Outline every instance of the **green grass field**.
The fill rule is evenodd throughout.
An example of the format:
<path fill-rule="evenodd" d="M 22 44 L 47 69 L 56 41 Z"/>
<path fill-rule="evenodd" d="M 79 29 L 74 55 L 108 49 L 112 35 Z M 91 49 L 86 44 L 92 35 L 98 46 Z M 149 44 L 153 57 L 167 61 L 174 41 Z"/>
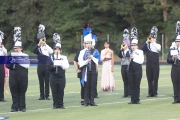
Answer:
<path fill-rule="evenodd" d="M 172 96 L 173 92 L 172 84 L 170 76 L 171 66 L 166 65 L 162 65 L 160 70 L 159 87 L 158 92 L 159 96 L 156 98 L 147 98 L 147 83 L 145 70 L 145 66 L 143 66 L 143 75 L 141 83 L 141 90 L 140 94 L 141 104 L 137 104 L 129 105 L 130 98 L 121 98 L 123 94 L 123 84 L 120 72 L 120 66 L 118 65 L 115 66 L 114 74 L 115 76 L 115 92 L 104 92 L 100 91 L 101 67 L 101 65 L 99 69 L 98 85 L 98 89 L 99 99 L 95 99 L 95 101 L 98 106 L 96 107 L 88 106 L 90 107 L 85 107 L 80 105 L 80 85 L 79 80 L 76 76 L 76 72 L 75 71 L 74 66 L 71 65 L 69 69 L 66 72 L 66 78 L 67 78 L 65 91 L 64 102 L 66 109 L 52 109 L 52 99 L 49 101 L 45 100 L 41 101 L 38 100 L 39 96 L 39 86 L 36 71 L 36 67 L 29 67 L 29 84 L 26 96 L 27 112 L 21 112 L 11 113 L 10 111 L 12 102 L 11 99 L 11 95 L 5 94 L 6 103 L 0 102 L 0 116 L 8 116 L 10 120 L 60 120 L 58 119 L 65 120 L 109 120 L 107 119 L 114 120 L 161 120 L 180 119 L 180 104 L 172 104 L 173 100 Z"/>

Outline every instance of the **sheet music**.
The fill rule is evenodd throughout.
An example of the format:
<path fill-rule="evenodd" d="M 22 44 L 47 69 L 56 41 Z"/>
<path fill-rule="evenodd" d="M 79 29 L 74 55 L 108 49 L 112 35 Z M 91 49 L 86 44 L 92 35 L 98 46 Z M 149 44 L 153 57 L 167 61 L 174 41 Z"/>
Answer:
<path fill-rule="evenodd" d="M 177 49 L 175 50 L 170 50 L 170 54 L 173 55 L 178 55 L 178 50 Z"/>
<path fill-rule="evenodd" d="M 58 66 L 62 66 L 62 60 L 54 60 L 54 65 Z"/>

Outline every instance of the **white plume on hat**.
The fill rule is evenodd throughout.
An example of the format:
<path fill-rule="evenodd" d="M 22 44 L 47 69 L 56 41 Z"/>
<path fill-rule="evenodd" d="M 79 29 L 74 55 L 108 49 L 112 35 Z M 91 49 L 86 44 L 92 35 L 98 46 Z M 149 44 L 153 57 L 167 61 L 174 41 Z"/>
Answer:
<path fill-rule="evenodd" d="M 176 26 L 176 36 L 180 35 L 180 21 L 177 21 Z"/>
<path fill-rule="evenodd" d="M 0 33 L 0 42 L 1 44 L 4 38 L 4 34 L 1 30 Z"/>
<path fill-rule="evenodd" d="M 158 28 L 155 26 L 154 26 L 151 28 L 150 35 L 152 38 L 157 38 L 157 36 Z"/>
<path fill-rule="evenodd" d="M 129 40 L 129 30 L 128 29 L 124 29 L 123 34 L 124 41 L 125 40 Z"/>
<path fill-rule="evenodd" d="M 53 40 L 55 44 L 54 43 L 54 48 L 61 48 L 61 46 L 60 35 L 58 33 L 54 33 L 53 36 Z"/>
<path fill-rule="evenodd" d="M 45 28 L 45 26 L 41 24 L 40 24 L 38 28 L 38 32 L 40 33 L 44 32 Z"/>
<path fill-rule="evenodd" d="M 131 39 L 137 39 L 138 34 L 136 26 L 135 28 L 134 26 L 131 30 Z"/>
<path fill-rule="evenodd" d="M 14 27 L 14 40 L 15 44 L 14 42 L 14 48 L 20 48 L 18 47 L 22 48 L 21 35 L 21 28 L 19 27 Z"/>
<path fill-rule="evenodd" d="M 14 42 L 19 41 L 21 41 L 21 28 L 19 27 L 14 27 L 14 39 L 13 37 Z"/>

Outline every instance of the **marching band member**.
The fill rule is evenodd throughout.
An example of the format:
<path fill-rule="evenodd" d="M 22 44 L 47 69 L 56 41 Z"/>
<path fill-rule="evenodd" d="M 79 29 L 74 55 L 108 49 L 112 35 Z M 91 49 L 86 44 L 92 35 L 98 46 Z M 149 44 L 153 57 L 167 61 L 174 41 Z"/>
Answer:
<path fill-rule="evenodd" d="M 90 30 L 84 33 L 84 37 L 85 49 L 81 50 L 78 59 L 78 63 L 80 68 L 82 68 L 82 76 L 81 83 L 84 87 L 84 106 L 97 106 L 94 101 L 94 86 L 97 74 L 97 69 L 98 61 L 99 61 L 97 57 L 97 51 L 95 49 L 91 49 L 92 45 L 92 39 L 91 30 L 88 28 Z"/>
<path fill-rule="evenodd" d="M 180 49 L 180 21 L 178 21 L 176 25 L 176 35 L 177 35 L 175 39 L 175 42 L 173 42 L 170 48 L 168 55 L 167 62 L 171 64 L 172 64 L 171 73 L 171 77 L 173 85 L 174 97 L 174 102 L 171 103 L 173 104 L 180 103 L 180 86 L 179 88 L 180 84 L 180 51 L 179 53 Z"/>
<path fill-rule="evenodd" d="M 126 28 L 123 33 L 123 35 L 124 39 L 122 45 L 121 43 L 121 47 L 118 53 L 118 57 L 121 58 L 121 73 L 124 84 L 124 93 L 123 97 L 128 97 L 129 94 L 130 96 L 130 89 L 128 81 L 128 75 L 127 68 L 129 64 L 130 52 L 129 48 L 130 44 L 129 36 L 129 32 Z"/>
<path fill-rule="evenodd" d="M 130 104 L 140 104 L 140 98 L 139 100 L 140 92 L 140 84 L 142 76 L 142 65 L 144 61 L 144 57 L 143 52 L 142 50 L 138 49 L 137 30 L 135 27 L 133 29 L 132 27 L 131 34 L 131 38 L 133 38 L 133 40 L 131 42 L 131 46 L 132 52 L 130 56 L 131 61 L 129 65 L 128 74 L 128 79 L 129 83 L 131 90 L 130 88 L 131 94 L 131 102 L 127 103 Z"/>
<path fill-rule="evenodd" d="M 4 98 L 4 86 L 5 80 L 4 82 L 5 74 L 4 65 L 5 59 L 4 59 L 7 53 L 7 51 L 3 44 L 2 43 L 4 38 L 4 34 L 1 30 L 0 32 L 0 56 L 1 60 L 0 69 L 0 102 L 6 102 L 6 100 Z"/>
<path fill-rule="evenodd" d="M 26 54 L 22 52 L 21 32 L 21 28 L 19 27 L 15 27 L 14 30 L 14 43 L 15 41 L 14 47 L 14 51 L 16 52 L 11 52 L 11 54 L 8 58 L 6 65 L 6 67 L 10 70 L 9 73 L 9 84 L 10 90 L 12 97 L 12 103 L 13 101 L 11 108 L 11 112 L 16 112 L 19 110 L 23 112 L 27 111 L 26 110 L 26 99 L 25 95 L 27 90 L 28 84 L 28 70 L 30 62 L 29 60 L 29 56 Z M 21 59 L 18 59 L 19 58 Z"/>
<path fill-rule="evenodd" d="M 156 44 L 157 38 L 157 32 L 158 30 L 156 26 L 153 26 L 151 30 L 150 34 L 145 44 L 143 45 L 142 49 L 146 54 L 146 61 L 147 59 L 146 66 L 146 72 L 148 83 L 148 96 L 146 97 L 155 97 L 159 94 L 157 92 L 158 90 L 158 86 L 159 72 L 160 68 L 159 70 L 159 53 L 161 50 L 161 45 L 157 43 Z"/>
<path fill-rule="evenodd" d="M 63 101 L 64 95 L 64 90 L 66 83 L 65 70 L 69 68 L 69 63 L 66 56 L 62 55 L 61 54 L 62 50 L 61 49 L 60 38 L 59 34 L 55 33 L 53 35 L 53 39 L 55 43 L 54 48 L 54 54 L 51 56 L 49 58 L 47 62 L 48 69 L 50 72 L 50 83 L 52 92 L 53 102 L 53 109 L 62 108 L 60 109 L 65 109 Z"/>
<path fill-rule="evenodd" d="M 45 26 L 40 24 L 39 27 L 39 28 L 38 32 L 37 37 L 39 40 L 39 42 L 35 47 L 33 51 L 34 53 L 38 55 L 37 57 L 38 61 L 37 72 L 39 81 L 40 89 L 40 96 L 39 100 L 45 100 L 43 99 L 50 100 L 49 95 L 49 79 L 50 73 L 46 68 L 46 63 L 49 56 L 49 55 L 53 53 L 53 52 L 52 48 L 48 45 L 46 44 L 46 40 L 44 32 L 45 28 Z M 44 88 L 44 82 L 45 84 L 45 91 Z"/>

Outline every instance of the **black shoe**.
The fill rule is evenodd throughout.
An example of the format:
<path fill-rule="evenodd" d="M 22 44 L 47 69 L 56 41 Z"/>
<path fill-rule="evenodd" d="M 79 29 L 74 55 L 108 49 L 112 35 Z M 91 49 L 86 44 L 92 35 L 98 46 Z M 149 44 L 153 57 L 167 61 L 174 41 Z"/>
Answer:
<path fill-rule="evenodd" d="M 122 98 L 124 98 L 128 97 L 128 95 L 123 95 Z"/>
<path fill-rule="evenodd" d="M 177 104 L 179 102 L 175 101 L 173 102 L 171 103 L 173 104 Z"/>
<path fill-rule="evenodd" d="M 154 97 L 154 95 L 149 95 L 146 97 Z"/>
<path fill-rule="evenodd" d="M 63 105 L 58 108 L 62 109 L 65 109 L 64 105 Z"/>
<path fill-rule="evenodd" d="M 50 98 L 48 97 L 46 97 L 46 100 L 50 100 Z"/>
<path fill-rule="evenodd" d="M 0 102 L 7 102 L 6 99 L 5 101 L 3 97 L 2 99 L 1 97 Z"/>
<path fill-rule="evenodd" d="M 84 102 L 84 106 L 89 106 L 89 104 Z"/>
<path fill-rule="evenodd" d="M 94 103 L 90 103 L 90 106 L 98 106 Z"/>
<path fill-rule="evenodd" d="M 21 109 L 22 112 L 26 112 L 26 109 Z"/>
<path fill-rule="evenodd" d="M 11 109 L 11 112 L 17 112 L 19 110 L 15 109 Z"/>
<path fill-rule="evenodd" d="M 130 102 L 127 104 L 136 104 L 134 102 Z"/>
<path fill-rule="evenodd" d="M 39 100 L 45 100 L 45 98 L 44 97 L 40 97 Z"/>
<path fill-rule="evenodd" d="M 81 105 L 84 105 L 84 101 L 81 101 Z"/>
<path fill-rule="evenodd" d="M 100 98 L 97 96 L 93 97 L 96 98 Z"/>

